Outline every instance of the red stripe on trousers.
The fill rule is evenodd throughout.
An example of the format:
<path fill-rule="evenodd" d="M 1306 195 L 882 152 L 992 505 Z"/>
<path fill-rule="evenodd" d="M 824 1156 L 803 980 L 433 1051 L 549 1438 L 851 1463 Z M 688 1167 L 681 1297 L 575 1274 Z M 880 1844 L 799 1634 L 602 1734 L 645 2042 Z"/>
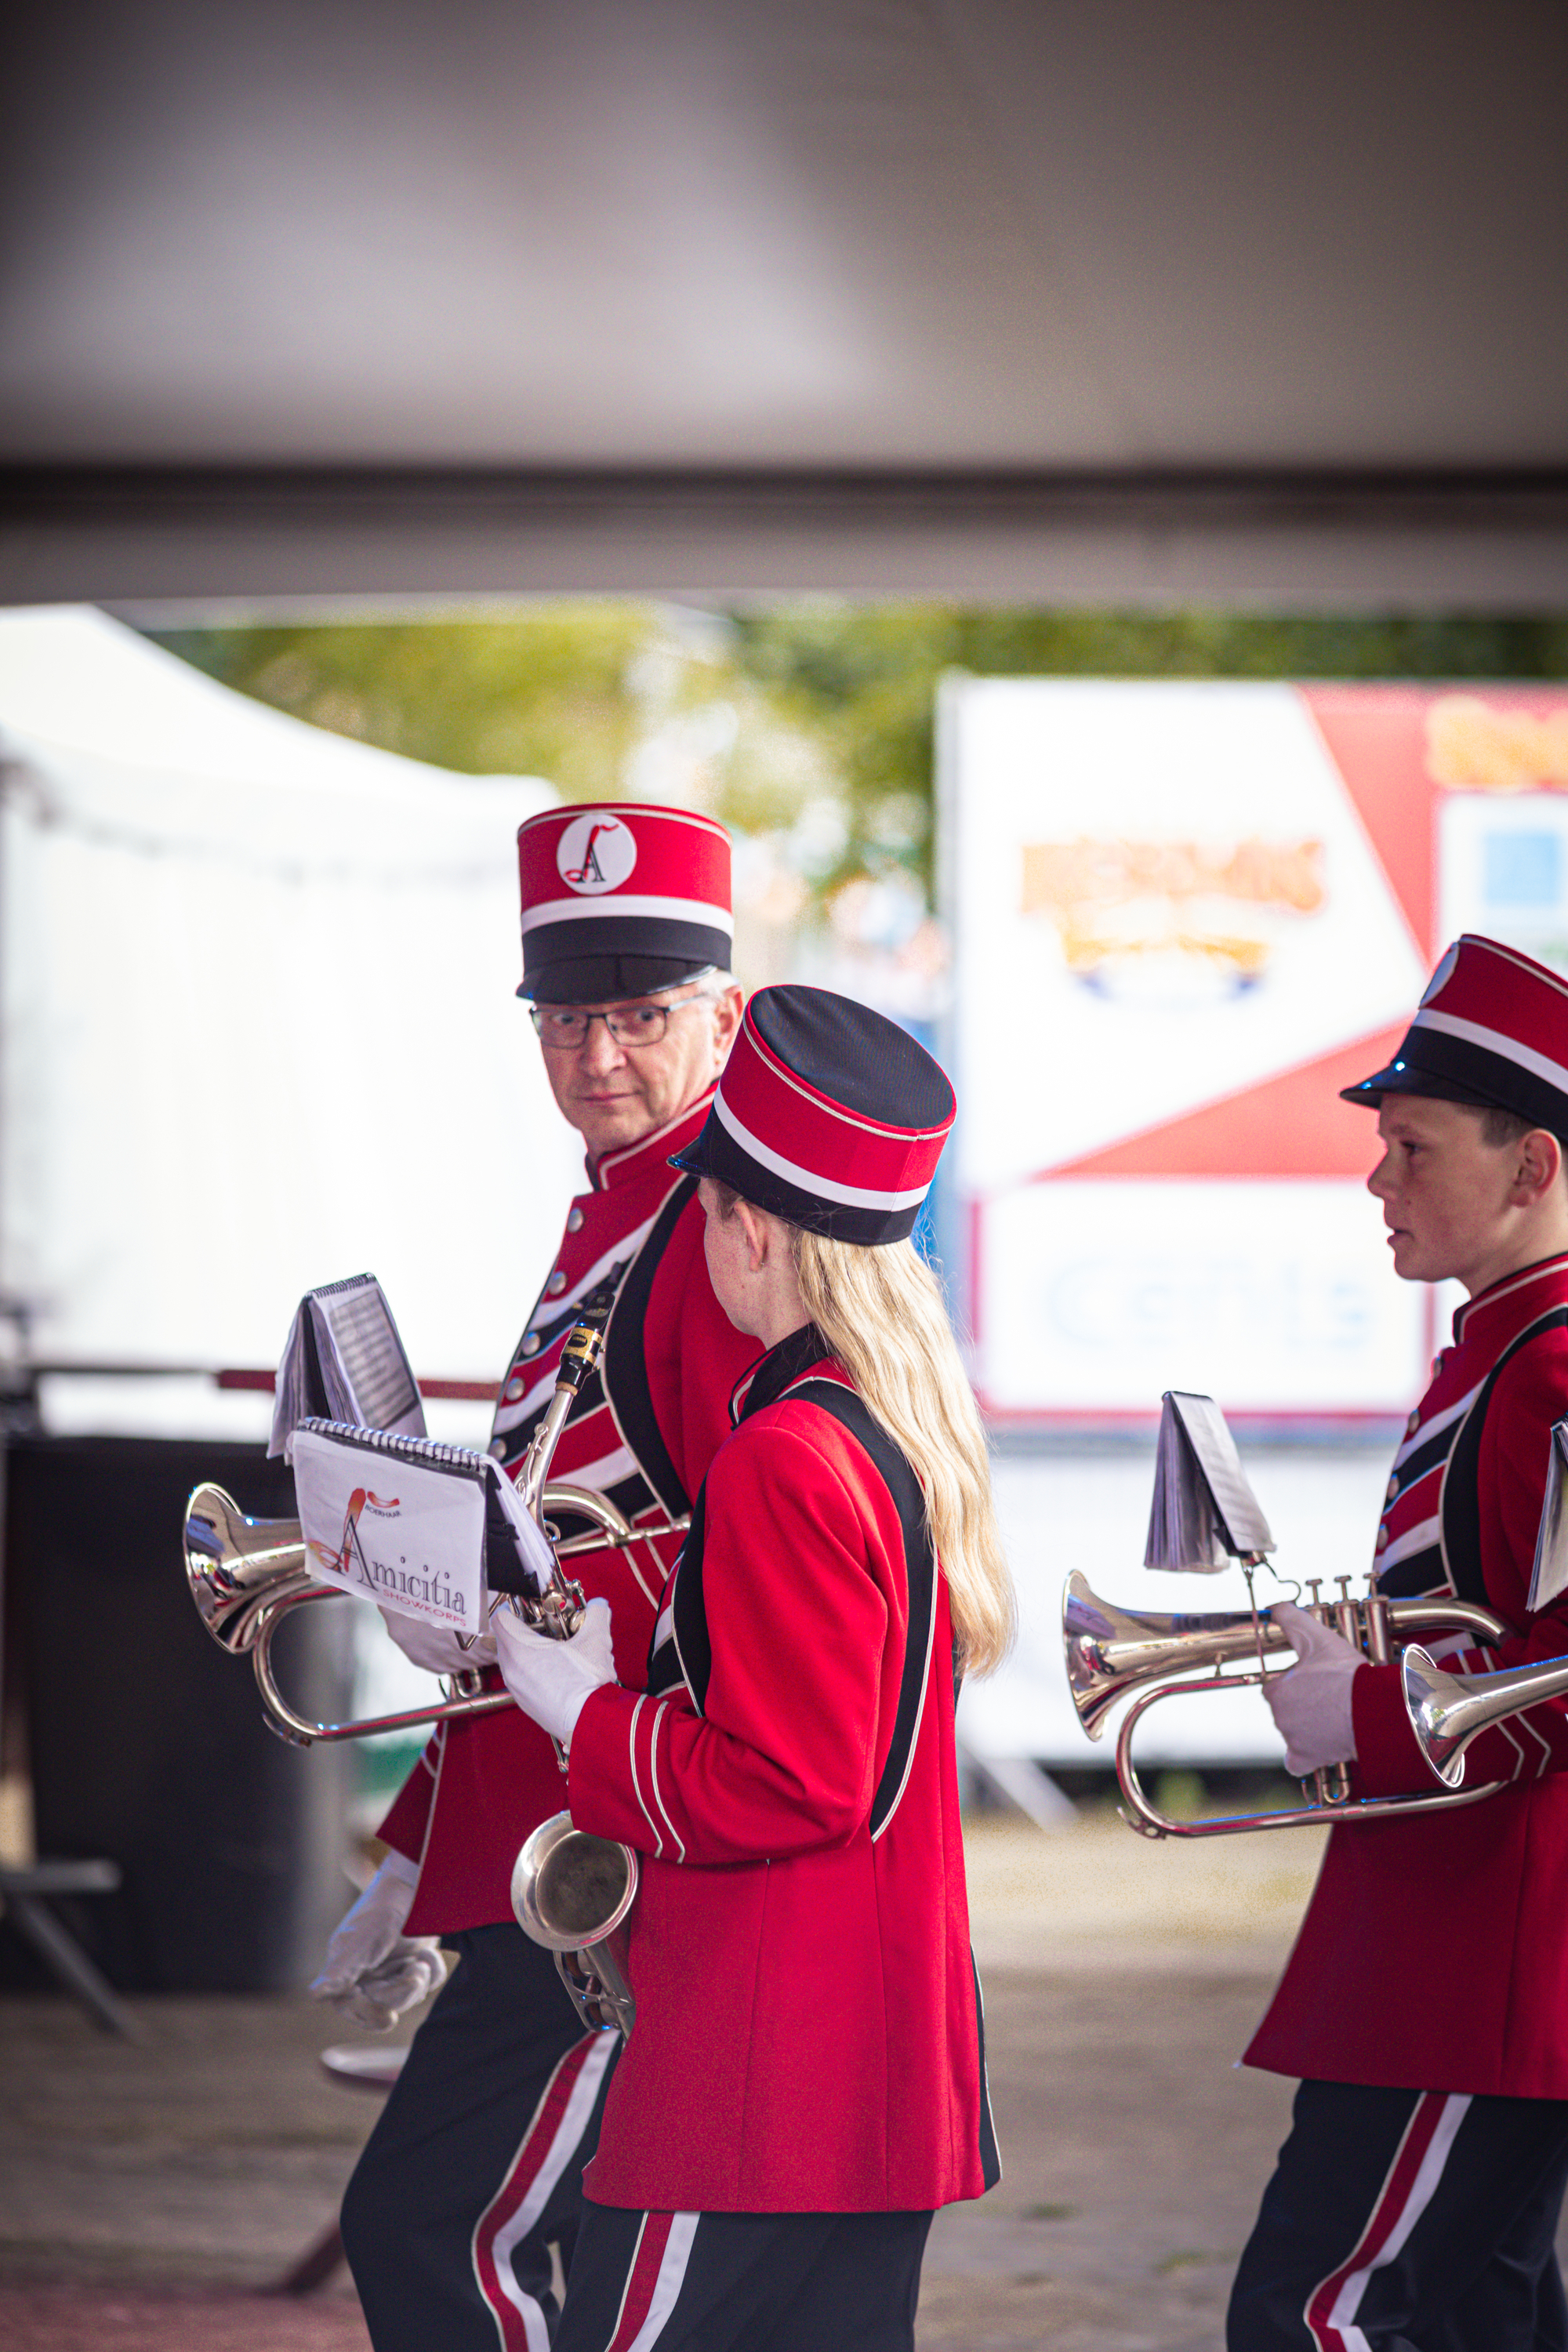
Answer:
<path fill-rule="evenodd" d="M 626 2352 L 648 2316 L 675 2214 L 651 2211 L 646 2213 L 637 2243 L 616 2328 L 605 2352 Z"/>
<path fill-rule="evenodd" d="M 1423 2094 L 1407 2126 L 1366 2226 L 1352 2255 L 1314 2291 L 1304 2314 L 1309 2329 L 1324 2352 L 1336 2352 L 1347 2343 L 1342 2331 L 1329 2321 L 1338 2293 L 1353 2272 L 1375 2266 L 1376 2255 L 1397 2225 L 1447 2106 L 1448 2094 Z"/>
<path fill-rule="evenodd" d="M 493 2250 L 496 2238 L 530 2194 L 540 2168 L 549 2155 L 576 2084 L 588 2057 L 603 2037 L 591 2030 L 562 2057 L 550 2077 L 524 2136 L 500 2185 L 476 2228 L 473 2251 L 474 2269 L 483 2299 L 496 2319 L 506 2352 L 529 2352 L 521 2315 L 501 2284 Z"/>

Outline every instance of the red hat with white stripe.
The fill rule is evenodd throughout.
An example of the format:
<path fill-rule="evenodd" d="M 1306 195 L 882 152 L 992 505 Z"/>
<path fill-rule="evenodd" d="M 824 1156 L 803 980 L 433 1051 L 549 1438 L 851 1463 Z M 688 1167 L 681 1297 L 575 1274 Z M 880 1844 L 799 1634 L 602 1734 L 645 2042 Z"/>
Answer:
<path fill-rule="evenodd" d="M 862 1003 L 818 989 L 787 984 L 763 989 L 752 997 L 703 1129 L 671 1165 L 723 1182 L 752 1203 L 793 1223 L 858 1245 L 879 1245 L 906 1238 L 914 1225 L 955 1116 L 953 1089 L 940 1066 L 907 1031 Z"/>
<path fill-rule="evenodd" d="M 1468 933 L 1447 949 L 1394 1062 L 1354 1087 L 1342 1090 L 1342 1099 L 1377 1105 L 1388 1092 L 1420 1095 L 1510 1111 L 1568 1141 L 1568 982 L 1510 946 Z"/>
<path fill-rule="evenodd" d="M 645 803 L 615 802 L 552 809 L 528 819 L 518 831 L 524 975 L 518 994 L 552 1003 L 606 1002 L 656 992 L 730 963 L 732 948 L 730 837 L 721 824 L 693 812 Z"/>

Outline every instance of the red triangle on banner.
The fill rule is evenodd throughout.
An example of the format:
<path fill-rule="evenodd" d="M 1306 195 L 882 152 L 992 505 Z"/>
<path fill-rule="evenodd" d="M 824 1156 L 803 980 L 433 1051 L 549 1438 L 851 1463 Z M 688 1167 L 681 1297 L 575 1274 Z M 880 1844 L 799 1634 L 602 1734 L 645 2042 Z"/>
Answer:
<path fill-rule="evenodd" d="M 1339 1101 L 1338 1092 L 1389 1062 L 1406 1031 L 1403 1023 L 1371 1034 L 1329 1054 L 1086 1156 L 1043 1171 L 1039 1181 L 1084 1176 L 1246 1177 L 1366 1177 L 1378 1157 L 1374 1117 L 1369 1108 Z"/>
<path fill-rule="evenodd" d="M 1298 688 L 1367 831 L 1374 853 L 1425 955 L 1436 958 L 1436 788 L 1426 765 L 1426 721 L 1436 692 L 1405 686 L 1352 687 L 1304 686 Z"/>

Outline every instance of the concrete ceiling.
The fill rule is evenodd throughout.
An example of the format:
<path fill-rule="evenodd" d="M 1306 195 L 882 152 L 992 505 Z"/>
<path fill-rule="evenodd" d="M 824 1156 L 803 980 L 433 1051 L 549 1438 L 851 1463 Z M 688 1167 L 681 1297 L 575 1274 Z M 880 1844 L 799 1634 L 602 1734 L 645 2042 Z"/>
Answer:
<path fill-rule="evenodd" d="M 763 6 L 696 0 L 60 0 L 14 33 L 0 113 L 0 594 L 452 593 L 577 586 L 921 588 L 974 593 L 1535 604 L 1568 601 L 1568 17 L 1556 0 L 1379 0 L 1379 5 L 1142 0 L 799 0 Z"/>

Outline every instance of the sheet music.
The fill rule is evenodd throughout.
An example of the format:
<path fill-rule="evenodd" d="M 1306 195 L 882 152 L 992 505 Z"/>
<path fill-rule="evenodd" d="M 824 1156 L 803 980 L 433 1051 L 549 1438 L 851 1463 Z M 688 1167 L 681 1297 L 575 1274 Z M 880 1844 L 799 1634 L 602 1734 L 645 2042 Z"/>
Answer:
<path fill-rule="evenodd" d="M 1568 1418 L 1552 1427 L 1548 1473 L 1527 1607 L 1531 1614 L 1549 1605 L 1568 1588 Z"/>
<path fill-rule="evenodd" d="M 312 1417 L 416 1436 L 425 1435 L 426 1424 L 418 1389 L 384 1294 L 374 1276 L 366 1273 L 308 1292 L 296 1313 L 278 1370 L 269 1454 L 291 1458 L 291 1435 L 299 1422 Z"/>
<path fill-rule="evenodd" d="M 1273 1550 L 1275 1539 L 1244 1472 L 1228 1423 L 1213 1398 L 1191 1392 L 1167 1391 L 1163 1395 L 1145 1561 L 1149 1568 L 1216 1572 L 1233 1559 Z"/>

